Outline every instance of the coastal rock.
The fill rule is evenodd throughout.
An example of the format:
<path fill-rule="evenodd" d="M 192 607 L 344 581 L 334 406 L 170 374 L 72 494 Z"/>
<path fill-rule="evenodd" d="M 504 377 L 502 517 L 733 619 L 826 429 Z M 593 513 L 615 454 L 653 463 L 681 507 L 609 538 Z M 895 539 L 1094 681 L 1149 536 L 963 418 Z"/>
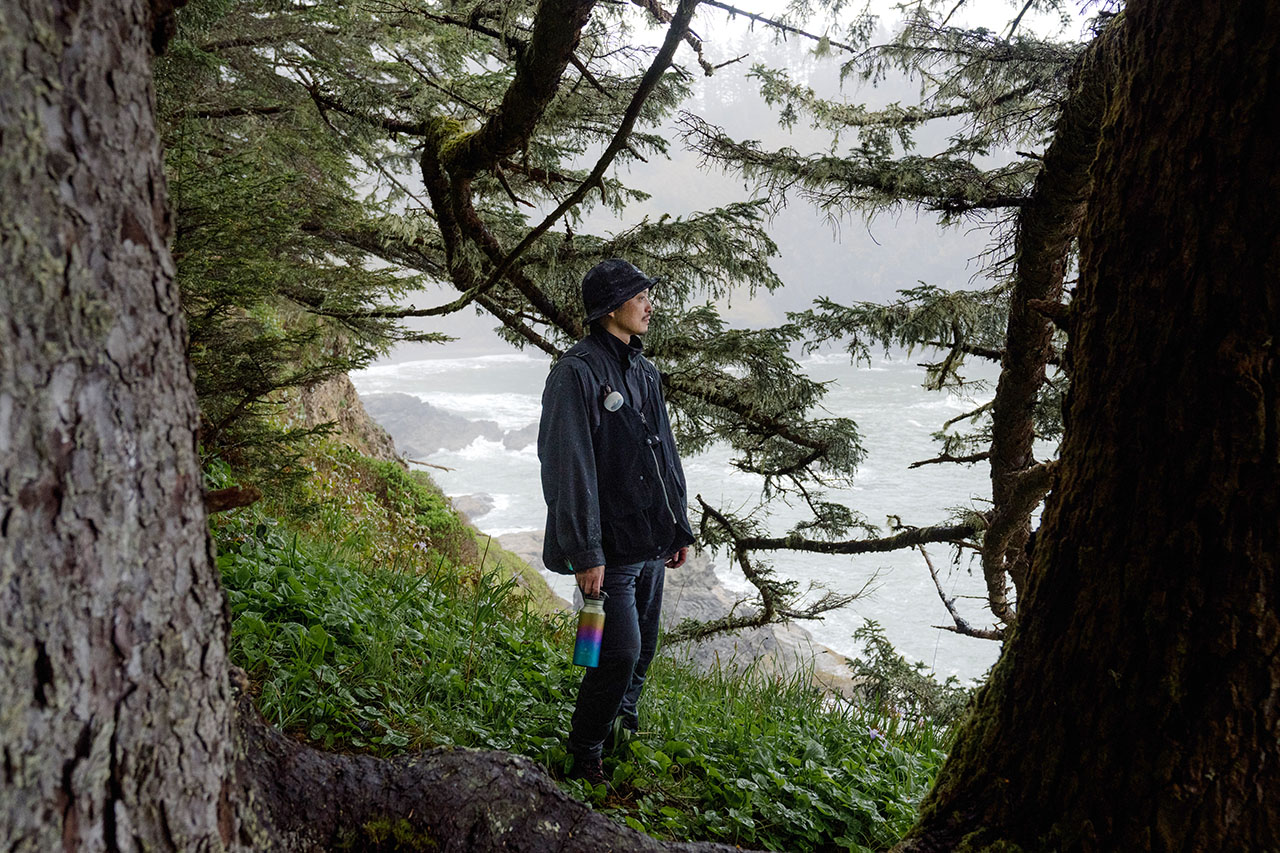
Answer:
<path fill-rule="evenodd" d="M 482 493 L 468 495 L 454 496 L 449 499 L 453 509 L 464 516 L 466 520 L 474 525 L 476 521 L 489 513 L 495 507 L 495 501 L 491 496 Z"/>
<path fill-rule="evenodd" d="M 364 455 L 383 460 L 399 461 L 393 439 L 367 410 L 347 375 L 341 374 L 301 388 L 296 393 L 298 422 L 305 427 L 313 427 L 326 423 L 335 424 L 337 437 Z"/>
<path fill-rule="evenodd" d="M 538 436 L 538 424 L 534 422 L 523 428 L 506 432 L 503 437 L 503 445 L 509 450 L 518 451 L 535 444 Z"/>
<path fill-rule="evenodd" d="M 545 574 L 550 574 L 542 560 L 542 553 L 543 533 L 539 531 L 522 531 L 502 535 L 497 538 L 503 548 L 524 560 L 528 565 Z"/>
<path fill-rule="evenodd" d="M 488 420 L 470 420 L 438 408 L 412 395 L 399 393 L 380 393 L 363 395 L 364 407 L 375 420 L 382 425 L 391 436 L 400 454 L 410 458 L 427 457 L 442 449 L 456 451 L 465 448 L 477 438 L 497 441 L 502 439 L 504 433 L 496 422 Z"/>

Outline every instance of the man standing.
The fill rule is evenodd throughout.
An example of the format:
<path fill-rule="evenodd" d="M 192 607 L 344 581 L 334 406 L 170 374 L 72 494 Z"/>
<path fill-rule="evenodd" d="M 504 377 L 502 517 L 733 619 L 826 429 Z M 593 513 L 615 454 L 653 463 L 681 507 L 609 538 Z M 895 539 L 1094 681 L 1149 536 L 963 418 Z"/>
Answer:
<path fill-rule="evenodd" d="M 552 368 L 544 390 L 538 444 L 542 484 L 548 510 L 543 559 L 550 571 L 574 575 L 584 596 L 604 597 L 605 623 L 599 666 L 584 670 L 567 747 L 574 760 L 571 775 L 597 783 L 604 781 L 601 759 L 603 744 L 615 722 L 633 732 L 639 727 L 636 709 L 646 671 L 656 650 L 665 568 L 681 566 L 694 539 L 686 513 L 686 486 L 655 367 L 645 356 L 639 336 L 647 332 L 652 311 L 648 290 L 657 282 L 626 261 L 614 258 L 597 264 L 585 275 L 581 289 L 591 333 L 562 356 Z"/>

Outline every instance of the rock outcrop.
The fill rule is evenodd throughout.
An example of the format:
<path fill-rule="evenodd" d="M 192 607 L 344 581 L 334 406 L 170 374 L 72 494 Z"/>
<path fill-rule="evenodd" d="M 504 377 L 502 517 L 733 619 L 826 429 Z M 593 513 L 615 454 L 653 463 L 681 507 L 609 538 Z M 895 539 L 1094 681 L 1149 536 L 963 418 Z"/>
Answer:
<path fill-rule="evenodd" d="M 394 440 L 396 447 L 403 456 L 411 458 L 424 458 L 442 449 L 456 451 L 465 448 L 478 438 L 501 442 L 505 434 L 496 422 L 488 420 L 472 420 L 451 413 L 430 404 L 413 395 L 400 393 L 366 394 L 363 398 L 366 411 L 384 427 Z"/>
<path fill-rule="evenodd" d="M 301 389 L 297 394 L 301 422 L 310 428 L 325 423 L 334 423 L 340 439 L 364 455 L 384 460 L 399 461 L 395 443 L 387 431 L 370 415 L 347 375 L 343 374 Z"/>

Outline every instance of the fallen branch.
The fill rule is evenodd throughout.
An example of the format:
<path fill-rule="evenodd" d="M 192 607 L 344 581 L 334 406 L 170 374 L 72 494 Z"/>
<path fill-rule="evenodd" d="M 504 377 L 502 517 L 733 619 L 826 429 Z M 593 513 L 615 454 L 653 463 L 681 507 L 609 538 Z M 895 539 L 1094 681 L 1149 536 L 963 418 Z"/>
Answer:
<path fill-rule="evenodd" d="M 414 464 L 432 468 L 443 471 L 450 472 L 454 471 L 455 469 L 449 467 L 423 461 L 412 459 L 405 457 L 405 461 L 411 464 Z"/>
<path fill-rule="evenodd" d="M 250 486 L 235 486 L 206 492 L 204 498 L 205 507 L 208 514 L 212 514 L 251 505 L 262 498 L 262 492 L 258 487 Z"/>

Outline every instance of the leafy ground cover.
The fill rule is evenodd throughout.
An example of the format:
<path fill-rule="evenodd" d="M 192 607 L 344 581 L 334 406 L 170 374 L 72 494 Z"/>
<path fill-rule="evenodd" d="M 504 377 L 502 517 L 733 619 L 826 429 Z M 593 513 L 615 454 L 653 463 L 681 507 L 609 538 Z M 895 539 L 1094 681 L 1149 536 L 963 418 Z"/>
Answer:
<path fill-rule="evenodd" d="M 563 746 L 580 670 L 570 665 L 571 617 L 548 607 L 549 598 L 488 543 L 461 524 L 439 492 L 394 466 L 340 452 L 326 458 L 305 486 L 310 497 L 305 513 L 268 506 L 237 510 L 214 517 L 218 562 L 233 614 L 231 659 L 249 672 L 263 713 L 274 723 L 325 748 L 391 754 L 445 744 L 508 750 L 530 756 L 560 779 L 568 759 Z M 779 680 L 760 673 L 702 675 L 661 656 L 651 669 L 638 736 L 620 741 L 605 757 L 608 786 L 564 780 L 566 788 L 622 822 L 659 837 L 718 840 L 780 850 L 874 850 L 890 847 L 913 822 L 918 803 L 945 757 L 944 713 L 954 713 L 956 695 L 927 707 L 911 697 L 935 694 L 889 687 L 910 681 L 910 669 L 885 645 L 868 642 L 869 657 L 860 663 L 878 701 L 856 704 L 838 701 L 812 687 L 806 673 Z M 228 472 L 213 468 L 213 485 L 224 484 Z M 884 637 L 873 625 L 864 640 Z"/>

